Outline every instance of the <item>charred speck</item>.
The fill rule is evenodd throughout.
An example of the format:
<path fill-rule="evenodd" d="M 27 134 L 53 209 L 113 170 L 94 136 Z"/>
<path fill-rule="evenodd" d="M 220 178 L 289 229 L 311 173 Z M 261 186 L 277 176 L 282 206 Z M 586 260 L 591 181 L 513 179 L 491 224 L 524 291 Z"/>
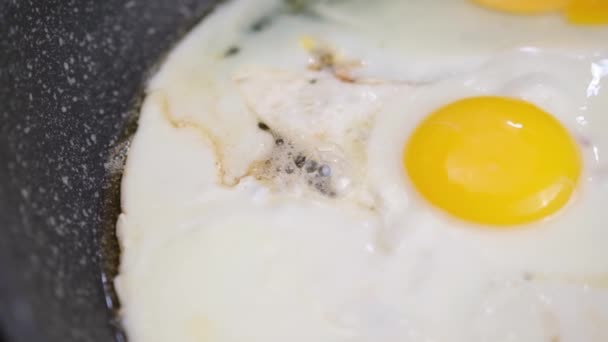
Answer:
<path fill-rule="evenodd" d="M 250 31 L 256 33 L 260 32 L 264 30 L 270 26 L 272 22 L 272 17 L 268 15 L 269 16 L 266 16 L 262 17 L 253 23 L 250 27 Z"/>
<path fill-rule="evenodd" d="M 285 172 L 288 174 L 292 174 L 295 171 L 293 167 L 292 166 L 288 166 L 285 168 Z"/>
<path fill-rule="evenodd" d="M 316 161 L 312 160 L 307 163 L 306 164 L 305 170 L 309 173 L 312 173 L 316 171 L 318 166 L 318 164 Z"/>
<path fill-rule="evenodd" d="M 294 161 L 294 165 L 295 163 L 296 167 L 301 168 L 303 167 L 306 161 L 306 157 L 300 154 L 299 154 L 295 157 Z"/>
<path fill-rule="evenodd" d="M 284 140 L 282 138 L 278 138 L 275 140 L 275 144 L 278 146 L 282 146 L 284 144 Z"/>
<path fill-rule="evenodd" d="M 239 53 L 240 52 L 240 48 L 237 46 L 233 46 L 235 45 L 231 46 L 224 52 L 224 57 L 230 57 L 235 55 Z"/>
<path fill-rule="evenodd" d="M 268 125 L 267 125 L 263 122 L 259 122 L 258 124 L 258 128 L 264 131 L 268 131 L 270 129 Z"/>

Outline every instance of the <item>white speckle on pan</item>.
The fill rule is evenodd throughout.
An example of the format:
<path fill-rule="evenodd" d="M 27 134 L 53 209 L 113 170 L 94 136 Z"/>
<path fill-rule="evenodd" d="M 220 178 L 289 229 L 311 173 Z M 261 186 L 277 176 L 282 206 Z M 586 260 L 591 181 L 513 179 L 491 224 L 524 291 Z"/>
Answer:
<path fill-rule="evenodd" d="M 58 312 L 85 312 L 100 305 L 98 285 L 89 275 L 81 282 L 75 282 L 73 278 L 83 270 L 97 269 L 101 255 L 97 238 L 101 228 L 100 198 L 105 197 L 107 172 L 101 166 L 108 157 L 108 147 L 123 138 L 118 137 L 131 108 L 131 101 L 136 95 L 145 73 L 180 35 L 177 29 L 183 23 L 196 19 L 195 15 L 209 6 L 198 2 L 177 0 L 173 6 L 160 6 L 154 1 L 145 4 L 129 0 L 123 2 L 130 10 L 115 16 L 96 16 L 104 10 L 102 3 L 70 1 L 55 5 L 28 0 L 7 2 L 7 10 L 0 10 L 0 23 L 5 24 L 6 48 L 0 55 L 6 58 L 7 68 L 0 70 L 0 83 L 9 85 L 0 90 L 0 125 L 7 138 L 0 144 L 12 151 L 0 163 L 6 166 L 3 173 L 0 166 L 0 197 L 6 194 L 3 185 L 10 184 L 10 203 L 5 207 L 0 206 L 0 217 L 15 218 L 0 227 L 0 254 L 22 246 L 9 246 L 4 234 L 14 235 L 16 241 L 26 241 L 32 245 L 25 255 L 5 272 L 16 275 L 13 283 L 18 287 L 25 278 L 49 289 L 26 295 L 32 299 L 26 303 L 21 295 L 12 297 L 6 307 L 24 322 L 29 322 L 41 303 L 48 304 L 47 329 L 55 336 L 62 327 L 69 327 L 65 335 L 81 341 L 108 340 L 95 329 L 87 329 L 97 317 L 77 317 L 73 315 L 59 315 Z M 159 37 L 158 41 L 142 43 L 141 39 L 153 33 Z M 83 128 L 85 114 L 90 120 L 88 129 Z M 178 8 L 189 7 L 187 18 Z M 54 300 L 54 295 L 68 300 Z"/>

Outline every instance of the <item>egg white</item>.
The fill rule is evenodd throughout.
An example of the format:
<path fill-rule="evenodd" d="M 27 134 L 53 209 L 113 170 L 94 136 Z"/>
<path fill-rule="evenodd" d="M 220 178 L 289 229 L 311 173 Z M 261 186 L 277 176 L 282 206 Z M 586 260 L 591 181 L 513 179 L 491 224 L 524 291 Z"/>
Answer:
<path fill-rule="evenodd" d="M 281 12 L 281 0 L 227 2 L 215 11 L 177 46 L 150 82 L 137 133 L 130 150 L 123 180 L 122 212 L 117 227 L 122 252 L 120 274 L 115 283 L 122 303 L 121 316 L 130 341 L 422 341 L 602 342 L 608 339 L 608 254 L 602 243 L 608 239 L 602 207 L 608 198 L 607 166 L 603 154 L 608 148 L 606 109 L 608 105 L 608 51 L 603 47 L 608 29 L 575 29 L 554 16 L 532 19 L 492 14 L 462 1 L 381 1 L 371 7 L 363 1 L 318 1 L 303 16 L 288 12 L 272 17 L 272 24 L 260 32 L 248 32 L 250 25 L 268 14 Z M 521 98 L 549 111 L 580 141 L 585 163 L 581 184 L 570 204 L 554 216 L 519 229 L 498 231 L 461 222 L 431 207 L 412 190 L 403 167 L 402 152 L 408 136 L 421 120 L 439 106 L 465 97 L 488 94 Z M 261 176 L 258 168 L 277 154 L 277 136 L 297 150 L 331 167 L 332 197 L 309 186 L 302 170 L 288 176 L 282 171 Z M 339 78 L 330 70 L 307 70 L 313 55 L 301 46 L 302 36 L 327 46 L 340 58 L 357 62 L 349 71 L 354 83 Z M 232 46 L 240 47 L 235 56 L 223 57 Z M 259 129 L 262 121 L 270 130 Z"/>

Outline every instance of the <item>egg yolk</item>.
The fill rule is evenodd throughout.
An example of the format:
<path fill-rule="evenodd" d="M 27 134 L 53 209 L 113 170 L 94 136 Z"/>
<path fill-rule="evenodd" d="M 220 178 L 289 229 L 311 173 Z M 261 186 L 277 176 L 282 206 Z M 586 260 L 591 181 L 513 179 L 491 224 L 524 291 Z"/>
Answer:
<path fill-rule="evenodd" d="M 577 145 L 566 129 L 551 115 L 534 105 L 521 100 L 499 97 L 488 96 L 463 99 L 440 108 L 427 117 L 416 129 L 405 146 L 403 159 L 406 171 L 411 181 L 420 194 L 435 206 L 461 219 L 477 223 L 498 226 L 516 225 L 544 218 L 560 209 L 567 203 L 575 188 L 581 171 L 581 159 Z"/>
<path fill-rule="evenodd" d="M 595 25 L 608 24 L 608 0 L 472 0 L 477 4 L 494 10 L 517 14 L 539 14 L 559 11 L 563 11 L 569 22 L 580 25 Z"/>
<path fill-rule="evenodd" d="M 479 4 L 494 10 L 519 14 L 537 14 L 560 10 L 564 8 L 568 2 L 568 0 L 472 0 Z"/>
<path fill-rule="evenodd" d="M 595 25 L 608 24 L 608 0 L 578 0 L 576 1 L 571 1 L 565 12 L 567 18 L 571 23 L 583 25 Z"/>

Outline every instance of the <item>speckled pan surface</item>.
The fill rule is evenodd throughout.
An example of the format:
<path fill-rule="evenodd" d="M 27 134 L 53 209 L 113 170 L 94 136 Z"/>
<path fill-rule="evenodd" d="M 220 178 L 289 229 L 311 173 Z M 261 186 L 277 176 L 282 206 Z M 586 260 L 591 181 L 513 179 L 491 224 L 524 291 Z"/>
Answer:
<path fill-rule="evenodd" d="M 102 285 L 102 244 L 111 240 L 103 237 L 118 209 L 117 167 L 121 160 L 112 156 L 124 146 L 126 132 L 134 128 L 134 112 L 145 78 L 170 47 L 211 8 L 214 1 L 197 0 L 73 1 L 5 1 L 0 1 L 0 328 L 8 337 L 8 341 L 112 341 L 115 334 Z"/>

